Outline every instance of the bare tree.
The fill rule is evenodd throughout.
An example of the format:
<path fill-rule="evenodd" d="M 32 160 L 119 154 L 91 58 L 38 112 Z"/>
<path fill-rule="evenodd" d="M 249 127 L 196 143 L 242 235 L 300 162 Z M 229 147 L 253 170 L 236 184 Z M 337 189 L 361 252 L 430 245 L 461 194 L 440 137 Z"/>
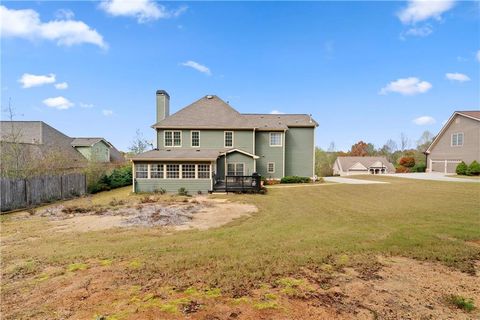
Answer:
<path fill-rule="evenodd" d="M 8 117 L 9 121 L 9 130 L 1 137 L 0 148 L 1 159 L 0 171 L 2 176 L 8 176 L 19 177 L 25 175 L 25 167 L 28 162 L 28 151 L 26 147 L 22 142 L 22 133 L 20 129 L 16 129 L 14 121 L 15 113 L 11 103 L 11 98 L 9 98 L 8 107 L 4 110 Z"/>
<path fill-rule="evenodd" d="M 139 154 L 153 148 L 153 144 L 145 138 L 139 129 L 137 129 L 136 134 L 129 149 L 133 154 Z"/>
<path fill-rule="evenodd" d="M 434 136 L 431 132 L 427 130 L 428 131 L 424 131 L 419 139 L 418 141 L 417 139 L 417 150 L 420 152 L 425 152 L 426 150 L 433 140 Z"/>
<path fill-rule="evenodd" d="M 410 142 L 409 138 L 407 137 L 405 133 L 402 132 L 400 136 L 400 148 L 403 152 L 404 151 L 409 148 Z"/>

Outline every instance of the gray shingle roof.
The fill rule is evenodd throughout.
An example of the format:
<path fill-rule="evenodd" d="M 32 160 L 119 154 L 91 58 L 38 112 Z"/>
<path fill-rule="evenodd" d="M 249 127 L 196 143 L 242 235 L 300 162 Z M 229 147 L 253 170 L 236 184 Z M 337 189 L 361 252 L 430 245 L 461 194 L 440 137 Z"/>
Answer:
<path fill-rule="evenodd" d="M 206 128 L 211 129 L 251 129 L 255 128 L 261 130 L 285 130 L 289 127 L 313 127 L 318 125 L 309 115 L 303 114 L 242 114 L 218 97 L 214 95 L 204 97 L 191 104 L 152 126 L 155 128 L 189 128 L 202 129 Z"/>
<path fill-rule="evenodd" d="M 74 147 L 86 147 L 91 146 L 97 143 L 102 141 L 109 146 L 111 145 L 104 139 L 100 137 L 83 137 L 81 138 L 73 138 L 71 145 Z"/>
<path fill-rule="evenodd" d="M 153 160 L 158 161 L 167 160 L 165 161 L 174 160 L 181 160 L 212 161 L 216 160 L 220 155 L 222 153 L 226 151 L 226 149 L 198 149 L 173 148 L 169 149 L 161 149 L 148 151 L 138 155 L 133 156 L 131 159 L 134 160 Z"/>
<path fill-rule="evenodd" d="M 386 166 L 389 172 L 395 172 L 395 167 L 385 158 L 387 157 L 379 156 L 362 157 L 354 156 L 341 156 L 337 158 L 341 166 L 342 171 L 346 172 L 350 168 L 357 163 L 360 163 L 367 168 L 371 167 L 374 163 L 379 161 Z"/>

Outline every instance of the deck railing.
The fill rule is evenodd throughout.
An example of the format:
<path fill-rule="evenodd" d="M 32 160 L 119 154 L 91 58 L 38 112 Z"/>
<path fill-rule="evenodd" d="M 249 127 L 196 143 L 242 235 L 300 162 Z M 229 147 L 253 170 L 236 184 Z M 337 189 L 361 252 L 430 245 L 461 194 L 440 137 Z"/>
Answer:
<path fill-rule="evenodd" d="M 225 184 L 223 188 L 225 192 L 258 192 L 261 190 L 261 176 L 257 174 L 254 174 L 250 176 L 231 176 L 227 175 L 225 178 Z"/>

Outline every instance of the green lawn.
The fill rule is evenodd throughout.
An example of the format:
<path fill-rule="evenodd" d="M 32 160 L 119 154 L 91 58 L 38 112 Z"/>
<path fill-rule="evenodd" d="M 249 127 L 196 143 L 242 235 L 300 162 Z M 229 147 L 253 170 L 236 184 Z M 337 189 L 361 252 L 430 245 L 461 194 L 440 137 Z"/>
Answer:
<path fill-rule="evenodd" d="M 392 183 L 379 185 L 351 185 L 335 184 L 322 186 L 290 188 L 272 188 L 267 195 L 229 195 L 230 200 L 253 203 L 259 207 L 259 213 L 250 218 L 241 219 L 221 228 L 205 231 L 190 231 L 167 234 L 161 229 L 112 230 L 73 234 L 57 233 L 49 230 L 45 219 L 33 218 L 26 221 L 14 221 L 9 217 L 3 217 L 2 232 L 4 276 L 8 276 L 27 262 L 32 265 L 32 272 L 40 273 L 48 265 L 59 266 L 105 259 L 116 262 L 138 261 L 143 265 L 142 272 L 155 274 L 174 285 L 187 286 L 198 283 L 221 288 L 226 292 L 253 288 L 260 283 L 271 282 L 281 276 L 296 274 L 303 267 L 317 269 L 326 263 L 330 265 L 368 263 L 373 255 L 398 255 L 440 262 L 467 272 L 472 272 L 474 260 L 480 258 L 480 248 L 466 244 L 465 240 L 480 239 L 480 213 L 479 206 L 480 186 L 475 184 L 420 181 L 377 177 Z M 113 191 L 110 196 L 127 197 L 130 188 Z M 103 201 L 110 198 L 104 193 L 95 197 Z"/>

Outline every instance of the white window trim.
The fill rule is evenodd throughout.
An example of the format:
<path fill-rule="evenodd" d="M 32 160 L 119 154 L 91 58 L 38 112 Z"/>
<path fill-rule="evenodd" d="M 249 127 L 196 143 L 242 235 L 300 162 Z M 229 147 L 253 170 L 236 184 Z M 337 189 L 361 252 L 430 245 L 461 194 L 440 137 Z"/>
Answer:
<path fill-rule="evenodd" d="M 275 162 L 268 162 L 267 165 L 267 173 L 275 173 Z M 273 166 L 273 171 L 271 171 L 269 170 L 270 166 L 271 163 Z"/>
<path fill-rule="evenodd" d="M 198 164 L 194 165 L 196 166 L 196 179 L 201 180 L 207 180 L 211 179 L 212 171 L 211 164 L 205 164 L 201 163 L 203 164 Z M 208 178 L 200 178 L 199 179 L 198 174 L 200 171 L 198 170 L 198 166 L 201 165 L 207 165 L 209 170 L 208 173 Z"/>
<path fill-rule="evenodd" d="M 191 147 L 200 147 L 201 145 L 201 134 L 199 130 L 191 130 L 190 133 L 190 137 Z M 193 132 L 198 132 L 198 146 L 193 146 Z"/>
<path fill-rule="evenodd" d="M 163 131 L 164 135 L 164 147 L 171 147 L 175 148 L 182 147 L 183 141 L 182 141 L 183 139 L 182 135 L 183 135 L 181 130 L 165 130 Z M 166 145 L 166 132 L 172 132 L 172 146 Z M 179 132 L 180 134 L 180 144 L 179 146 L 175 146 L 174 143 L 174 138 L 175 132 Z"/>
<path fill-rule="evenodd" d="M 450 143 L 451 147 L 463 147 L 464 143 L 464 132 L 455 132 L 451 134 L 451 136 Z M 458 143 L 458 135 L 461 134 L 462 136 L 462 143 L 460 146 Z M 453 136 L 456 135 L 457 135 L 457 144 L 455 145 L 453 145 Z"/>
<path fill-rule="evenodd" d="M 237 170 L 236 167 L 237 164 L 242 164 L 243 166 L 242 176 L 246 176 L 245 175 L 246 166 L 244 162 L 227 162 L 226 173 L 227 176 L 228 174 L 228 164 L 233 164 L 234 166 L 234 172 L 236 173 Z"/>
<path fill-rule="evenodd" d="M 233 148 L 235 144 L 234 141 L 234 135 L 235 137 L 234 131 L 224 131 L 224 147 L 227 148 Z M 231 146 L 227 146 L 226 143 L 226 134 L 227 132 L 231 132 L 232 134 L 232 144 Z"/>
<path fill-rule="evenodd" d="M 283 143 L 282 139 L 283 141 L 282 133 L 280 132 L 270 132 L 269 135 L 269 146 L 272 147 L 283 147 Z M 272 140 L 272 134 L 280 134 L 280 144 L 278 145 L 273 145 L 271 144 Z"/>

